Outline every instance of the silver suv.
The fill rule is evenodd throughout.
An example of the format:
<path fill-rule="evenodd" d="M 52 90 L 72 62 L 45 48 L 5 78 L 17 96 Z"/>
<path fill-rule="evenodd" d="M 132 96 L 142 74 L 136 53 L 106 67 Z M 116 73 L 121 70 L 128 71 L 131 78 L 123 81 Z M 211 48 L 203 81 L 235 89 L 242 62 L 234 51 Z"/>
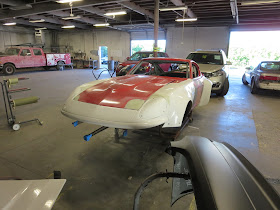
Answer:
<path fill-rule="evenodd" d="M 197 64 L 198 62 L 200 70 L 204 75 L 204 76 L 211 80 L 213 84 L 212 87 L 212 92 L 219 96 L 223 96 L 227 94 L 229 88 L 229 84 L 228 75 L 227 71 L 231 62 L 227 61 L 227 58 L 224 51 L 222 50 L 213 50 L 209 51 L 198 51 L 192 52 L 187 56 L 187 60 L 188 59 L 194 60 Z"/>

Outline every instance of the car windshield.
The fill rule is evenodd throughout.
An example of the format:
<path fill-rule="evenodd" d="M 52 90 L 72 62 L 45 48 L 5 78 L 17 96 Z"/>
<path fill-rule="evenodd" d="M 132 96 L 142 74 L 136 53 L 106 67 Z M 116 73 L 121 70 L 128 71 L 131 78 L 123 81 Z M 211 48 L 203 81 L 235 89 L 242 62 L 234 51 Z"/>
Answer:
<path fill-rule="evenodd" d="M 260 66 L 260 69 L 265 71 L 266 70 L 274 70 L 279 71 L 280 69 L 280 62 L 262 62 Z"/>
<path fill-rule="evenodd" d="M 164 60 L 144 60 L 139 63 L 133 68 L 129 74 L 139 74 L 146 75 L 165 76 L 172 77 L 189 78 L 190 73 L 189 62 L 185 61 Z M 195 76 L 199 76 L 198 75 L 195 71 Z"/>
<path fill-rule="evenodd" d="M 203 53 L 192 53 L 188 55 L 187 59 L 190 59 L 195 61 L 196 63 L 201 64 L 210 64 L 219 65 L 223 65 L 222 59 L 222 55 L 220 54 Z"/>
<path fill-rule="evenodd" d="M 20 50 L 21 49 L 15 48 L 7 48 L 5 51 L 5 55 L 18 55 L 18 54 Z"/>

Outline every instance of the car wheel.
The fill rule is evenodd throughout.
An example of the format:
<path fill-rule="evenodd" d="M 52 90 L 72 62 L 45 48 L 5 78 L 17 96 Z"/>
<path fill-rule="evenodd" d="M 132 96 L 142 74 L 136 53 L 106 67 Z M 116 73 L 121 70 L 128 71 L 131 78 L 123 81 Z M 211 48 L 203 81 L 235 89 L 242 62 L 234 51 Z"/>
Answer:
<path fill-rule="evenodd" d="M 217 93 L 218 96 L 224 96 L 228 93 L 229 87 L 229 82 L 228 78 L 226 78 L 224 84 L 223 83 L 223 87 L 221 91 L 222 92 Z"/>
<path fill-rule="evenodd" d="M 245 73 L 242 77 L 242 81 L 244 85 L 248 85 L 249 84 L 246 80 L 246 78 Z"/>
<path fill-rule="evenodd" d="M 5 64 L 3 68 L 3 73 L 6 75 L 11 75 L 15 73 L 15 69 L 16 69 L 14 65 L 12 64 Z"/>
<path fill-rule="evenodd" d="M 258 91 L 258 89 L 255 83 L 254 77 L 253 79 L 252 77 L 251 84 L 250 91 L 252 94 L 256 94 Z"/>
<path fill-rule="evenodd" d="M 64 62 L 62 61 L 58 61 L 57 64 L 56 69 L 59 70 L 64 70 Z"/>

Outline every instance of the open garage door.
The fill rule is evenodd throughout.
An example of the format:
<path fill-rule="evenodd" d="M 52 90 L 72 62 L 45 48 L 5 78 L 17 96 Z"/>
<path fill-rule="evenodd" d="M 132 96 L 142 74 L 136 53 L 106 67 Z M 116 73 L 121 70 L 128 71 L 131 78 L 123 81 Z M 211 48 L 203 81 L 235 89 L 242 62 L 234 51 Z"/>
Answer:
<path fill-rule="evenodd" d="M 239 68 L 242 67 L 242 68 L 251 66 L 253 67 L 261 61 L 270 60 L 280 60 L 280 44 L 279 39 L 280 35 L 280 31 L 232 31 L 230 35 L 229 54 L 229 58 L 233 65 Z"/>

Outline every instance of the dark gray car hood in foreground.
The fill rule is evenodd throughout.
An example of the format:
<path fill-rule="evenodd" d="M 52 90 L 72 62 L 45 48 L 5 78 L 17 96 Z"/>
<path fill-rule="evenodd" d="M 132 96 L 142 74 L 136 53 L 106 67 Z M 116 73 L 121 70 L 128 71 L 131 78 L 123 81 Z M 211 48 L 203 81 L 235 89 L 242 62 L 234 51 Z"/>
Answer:
<path fill-rule="evenodd" d="M 203 209 L 239 210 L 258 209 L 280 209 L 280 198 L 278 194 L 255 167 L 240 153 L 230 145 L 226 143 L 219 143 L 203 137 L 195 136 L 187 136 L 180 141 L 171 142 L 171 146 L 166 151 L 174 157 L 174 169 L 179 168 L 183 169 L 181 173 L 189 172 L 195 196 L 197 207 L 198 210 Z M 176 165 L 178 158 L 178 154 L 183 156 L 186 158 L 187 162 L 184 167 L 179 167 Z M 173 188 L 178 187 L 173 184 Z M 181 190 L 183 188 L 177 188 Z"/>

